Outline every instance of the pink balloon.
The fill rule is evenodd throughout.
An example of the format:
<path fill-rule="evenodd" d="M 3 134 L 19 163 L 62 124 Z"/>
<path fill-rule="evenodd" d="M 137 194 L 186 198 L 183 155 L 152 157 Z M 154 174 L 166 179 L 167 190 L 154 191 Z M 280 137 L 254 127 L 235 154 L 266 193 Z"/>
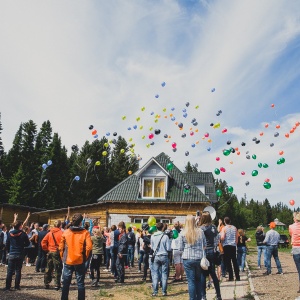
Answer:
<path fill-rule="evenodd" d="M 222 131 L 222 133 L 226 133 L 227 131 L 227 129 L 225 127 Z"/>
<path fill-rule="evenodd" d="M 194 134 L 194 132 L 192 130 L 190 133 L 190 136 L 193 136 Z"/>
<path fill-rule="evenodd" d="M 219 161 L 220 159 L 220 157 L 216 157 L 216 161 Z"/>
<path fill-rule="evenodd" d="M 226 169 L 222 167 L 220 169 L 221 172 L 226 172 Z"/>
<path fill-rule="evenodd" d="M 152 133 L 150 134 L 149 135 L 149 139 L 153 139 L 154 138 L 154 134 Z"/>
<path fill-rule="evenodd" d="M 204 135 L 205 137 L 209 137 L 209 133 L 205 133 Z"/>
<path fill-rule="evenodd" d="M 174 141 L 174 143 L 172 143 L 172 147 L 174 150 L 177 146 L 177 145 Z"/>
<path fill-rule="evenodd" d="M 243 171 L 242 170 L 241 175 L 245 175 L 245 172 Z"/>

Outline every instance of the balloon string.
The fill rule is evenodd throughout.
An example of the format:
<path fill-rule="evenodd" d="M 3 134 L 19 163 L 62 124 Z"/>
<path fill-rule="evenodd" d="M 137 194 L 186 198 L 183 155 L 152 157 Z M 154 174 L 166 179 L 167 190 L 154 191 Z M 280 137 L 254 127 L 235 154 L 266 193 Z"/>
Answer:
<path fill-rule="evenodd" d="M 48 182 L 46 182 L 43 187 L 40 191 L 36 191 L 36 193 L 39 193 L 43 191 L 46 186 Z"/>
<path fill-rule="evenodd" d="M 0 167 L 0 172 L 2 178 L 3 176 L 2 171 Z"/>
<path fill-rule="evenodd" d="M 224 203 L 220 206 L 217 208 L 219 209 L 223 206 L 232 198 L 232 193 L 230 197 L 225 203 Z M 218 200 L 219 202 L 219 199 Z"/>
<path fill-rule="evenodd" d="M 45 168 L 42 172 L 40 180 L 40 188 L 42 185 L 42 180 L 43 174 L 45 170 Z"/>
<path fill-rule="evenodd" d="M 70 192 L 71 190 L 71 189 L 73 182 L 75 178 L 74 177 L 70 185 L 69 190 Z"/>
<path fill-rule="evenodd" d="M 96 165 L 95 164 L 93 170 L 94 168 L 94 172 L 98 181 L 99 181 L 99 179 L 95 169 Z"/>

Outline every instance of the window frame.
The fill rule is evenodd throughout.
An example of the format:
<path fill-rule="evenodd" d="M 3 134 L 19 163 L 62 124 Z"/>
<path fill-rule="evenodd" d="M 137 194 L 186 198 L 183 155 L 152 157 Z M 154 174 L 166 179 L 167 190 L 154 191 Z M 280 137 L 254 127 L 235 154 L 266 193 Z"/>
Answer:
<path fill-rule="evenodd" d="M 167 182 L 166 177 L 162 176 L 157 176 L 153 177 L 147 176 L 142 178 L 142 184 L 141 188 L 142 194 L 141 192 L 142 199 L 166 199 L 166 186 Z M 159 179 L 157 180 L 163 180 L 164 182 L 164 186 L 163 190 L 164 196 L 162 197 L 155 197 L 155 180 Z M 144 194 L 144 184 L 145 180 L 152 180 L 152 196 L 148 197 L 145 197 Z"/>

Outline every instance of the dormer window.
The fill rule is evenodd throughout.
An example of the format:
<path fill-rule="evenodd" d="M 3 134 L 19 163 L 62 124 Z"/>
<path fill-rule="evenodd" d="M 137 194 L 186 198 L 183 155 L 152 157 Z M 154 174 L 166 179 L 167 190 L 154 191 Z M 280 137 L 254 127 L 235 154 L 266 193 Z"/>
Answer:
<path fill-rule="evenodd" d="M 157 198 L 164 199 L 165 197 L 165 178 L 163 177 L 145 177 L 143 178 L 142 189 L 142 198 Z"/>

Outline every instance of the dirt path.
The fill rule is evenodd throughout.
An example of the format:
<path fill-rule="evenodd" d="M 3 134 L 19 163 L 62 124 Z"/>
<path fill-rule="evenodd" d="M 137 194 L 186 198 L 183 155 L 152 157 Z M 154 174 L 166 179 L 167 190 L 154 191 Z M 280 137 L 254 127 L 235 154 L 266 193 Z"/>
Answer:
<path fill-rule="evenodd" d="M 293 300 L 299 296 L 300 296 L 297 292 L 299 287 L 298 274 L 294 262 L 293 258 L 291 254 L 287 252 L 280 252 L 279 257 L 282 267 L 284 275 L 276 275 L 277 270 L 275 262 L 273 258 L 271 263 L 272 265 L 272 275 L 267 276 L 262 274 L 266 271 L 265 268 L 259 269 L 257 267 L 257 252 L 253 250 L 247 257 L 248 264 L 250 268 L 254 287 L 257 294 L 260 300 Z M 263 259 L 262 264 L 263 266 Z"/>

